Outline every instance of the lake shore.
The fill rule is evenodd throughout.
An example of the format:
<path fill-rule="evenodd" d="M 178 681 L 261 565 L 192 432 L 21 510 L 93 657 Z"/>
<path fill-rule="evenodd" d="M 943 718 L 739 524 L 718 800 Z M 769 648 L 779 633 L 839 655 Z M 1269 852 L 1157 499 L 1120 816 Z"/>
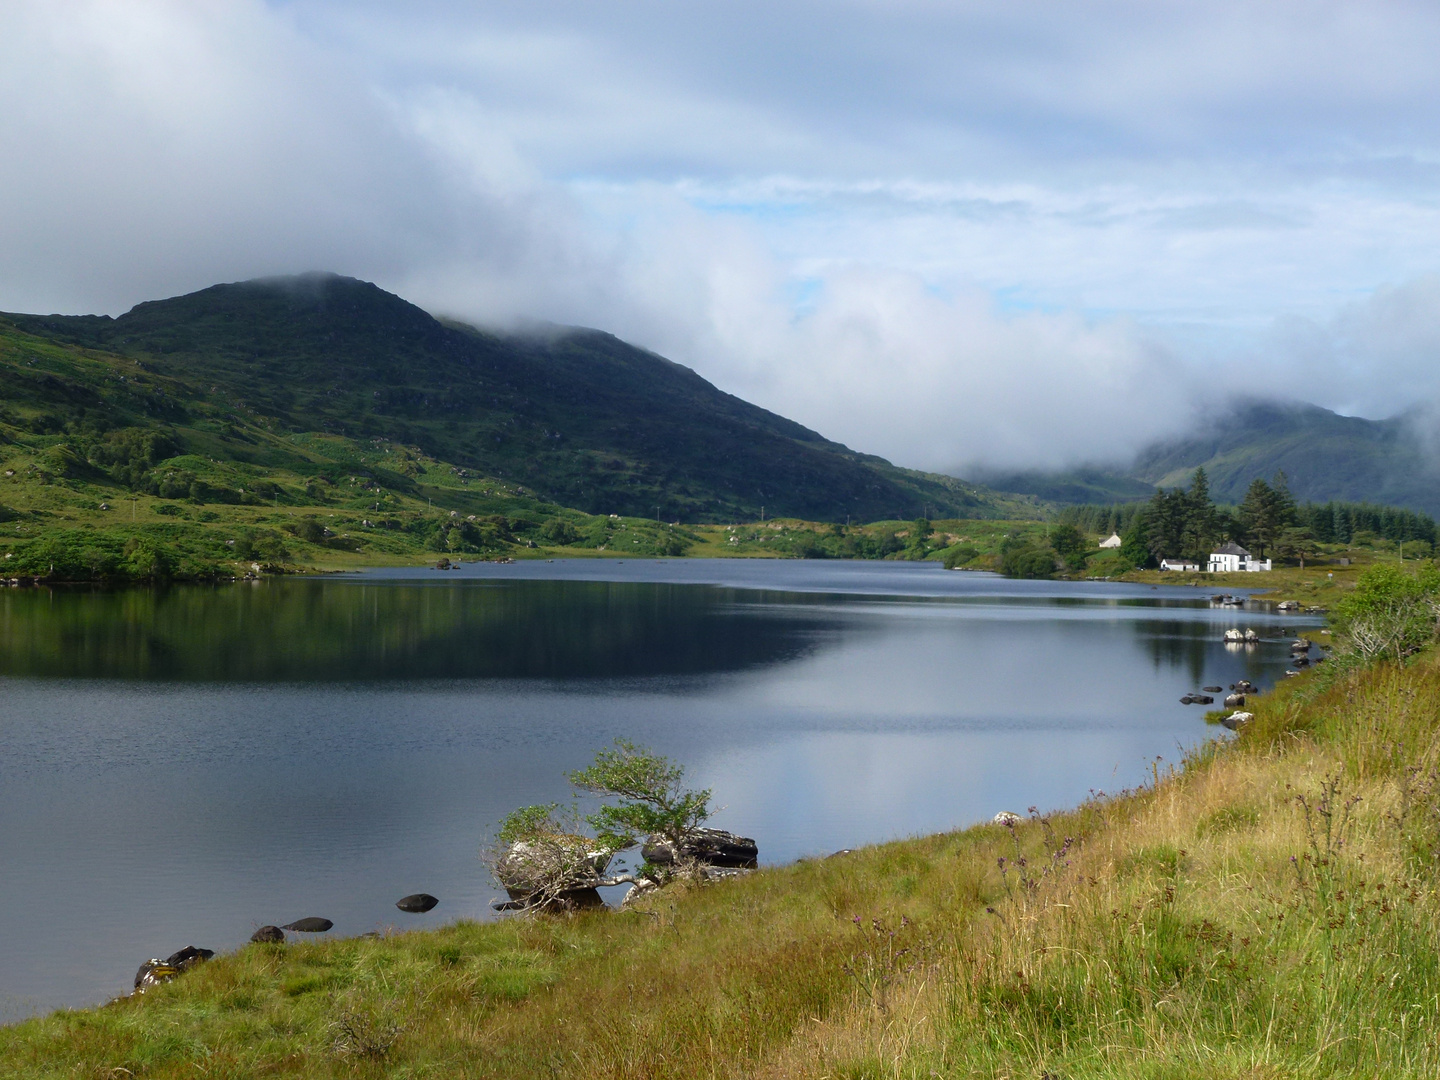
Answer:
<path fill-rule="evenodd" d="M 897 842 L 766 870 L 715 886 L 662 891 L 626 913 L 458 924 L 431 931 L 288 946 L 256 945 L 210 962 L 169 984 L 99 1009 L 62 1012 L 0 1030 L 0 1061 L 24 1075 L 194 1075 L 194 1069 L 240 1075 L 412 1074 L 429 1070 L 503 1076 L 606 1076 L 1061 1075 L 1066 1076 L 1433 1075 L 1437 1067 L 1436 1016 L 1412 1011 L 1440 991 L 1440 970 L 1432 946 L 1440 908 L 1427 864 L 1435 839 L 1426 766 L 1437 746 L 1440 670 L 1433 653 L 1410 664 L 1292 680 L 1260 699 L 1237 738 L 1208 744 L 1137 791 L 1097 798 L 1070 812 Z"/>

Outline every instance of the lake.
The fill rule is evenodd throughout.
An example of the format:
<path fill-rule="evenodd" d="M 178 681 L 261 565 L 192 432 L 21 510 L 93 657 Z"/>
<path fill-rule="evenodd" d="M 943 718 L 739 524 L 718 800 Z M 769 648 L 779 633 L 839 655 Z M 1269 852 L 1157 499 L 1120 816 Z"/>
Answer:
<path fill-rule="evenodd" d="M 499 891 L 476 857 L 499 818 L 517 806 L 568 798 L 565 776 L 619 736 L 650 746 L 686 766 L 689 781 L 714 790 L 715 825 L 758 839 L 763 864 L 976 823 L 1002 810 L 1055 809 L 1143 782 L 1158 757 L 1170 761 L 1218 731 L 1177 698 L 1205 684 L 1272 683 L 1285 670 L 1289 640 L 1314 617 L 1214 606 L 1198 588 L 1014 581 L 926 564 L 739 560 L 561 560 L 147 590 L 0 590 L 0 1021 L 125 993 L 140 962 L 192 944 L 224 951 L 239 947 L 256 927 L 317 914 L 334 920 L 336 936 L 485 916 Z M 429 916 L 403 915 L 393 901 L 420 890 L 442 898 Z M 1253 626 L 1264 639 L 1257 647 L 1225 646 L 1224 629 Z"/>

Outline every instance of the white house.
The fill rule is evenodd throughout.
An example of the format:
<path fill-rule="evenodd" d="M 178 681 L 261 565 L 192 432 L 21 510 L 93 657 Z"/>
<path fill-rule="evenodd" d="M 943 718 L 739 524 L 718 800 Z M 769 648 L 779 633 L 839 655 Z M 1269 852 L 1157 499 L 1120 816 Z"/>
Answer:
<path fill-rule="evenodd" d="M 1118 533 L 1112 533 L 1112 535 L 1099 543 L 1100 549 L 1117 549 L 1121 547 L 1123 542 Z"/>
<path fill-rule="evenodd" d="M 1273 565 L 1269 559 L 1262 560 L 1254 558 L 1247 550 L 1231 541 L 1221 546 L 1209 555 L 1208 572 L 1247 572 L 1270 571 Z"/>
<path fill-rule="evenodd" d="M 1161 558 L 1159 568 L 1163 571 L 1178 571 L 1197 572 L 1201 569 L 1197 562 L 1183 558 Z"/>

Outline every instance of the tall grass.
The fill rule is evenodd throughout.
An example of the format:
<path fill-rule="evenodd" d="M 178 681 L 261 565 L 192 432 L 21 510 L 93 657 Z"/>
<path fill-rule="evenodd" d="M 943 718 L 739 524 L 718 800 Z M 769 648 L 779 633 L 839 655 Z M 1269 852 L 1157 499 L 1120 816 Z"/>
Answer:
<path fill-rule="evenodd" d="M 63 1012 L 0 1031 L 0 1075 L 57 1076 L 891 1077 L 1435 1077 L 1440 1071 L 1440 903 L 1436 891 L 1440 812 L 1440 667 L 1427 655 L 1413 662 L 1296 681 L 1260 701 L 1255 720 L 1231 743 L 1206 747 L 1141 790 L 1093 801 L 1067 814 L 884 845 L 702 888 L 665 890 L 627 913 L 527 919 L 382 938 L 284 947 L 250 946 L 138 998 L 83 1012 Z"/>

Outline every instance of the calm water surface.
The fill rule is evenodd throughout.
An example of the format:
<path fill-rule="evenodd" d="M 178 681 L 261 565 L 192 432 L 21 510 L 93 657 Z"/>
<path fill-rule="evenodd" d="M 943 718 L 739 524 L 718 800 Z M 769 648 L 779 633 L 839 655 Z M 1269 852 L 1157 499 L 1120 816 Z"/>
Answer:
<path fill-rule="evenodd" d="M 0 1021 L 63 1005 L 89 1005 L 126 990 L 140 961 L 190 944 L 232 950 L 258 926 L 317 914 L 335 920 L 335 935 L 485 916 L 498 891 L 476 860 L 490 828 L 514 806 L 567 797 L 564 775 L 619 735 L 647 744 L 685 764 L 694 784 L 715 789 L 716 825 L 758 838 L 764 863 L 969 824 L 1005 809 L 1056 808 L 1140 782 L 1152 764 L 1216 734 L 1179 696 L 1206 683 L 1273 682 L 1289 657 L 1286 643 L 1310 618 L 1213 607 L 1198 589 L 1015 581 L 912 564 L 705 560 L 595 561 L 376 572 L 355 577 L 127 592 L 0 591 Z M 424 890 L 443 900 L 431 916 L 405 916 L 392 906 L 402 894 Z M 1254 627 L 1267 640 L 1256 648 L 1225 647 L 1221 635 L 1229 626 Z"/>

